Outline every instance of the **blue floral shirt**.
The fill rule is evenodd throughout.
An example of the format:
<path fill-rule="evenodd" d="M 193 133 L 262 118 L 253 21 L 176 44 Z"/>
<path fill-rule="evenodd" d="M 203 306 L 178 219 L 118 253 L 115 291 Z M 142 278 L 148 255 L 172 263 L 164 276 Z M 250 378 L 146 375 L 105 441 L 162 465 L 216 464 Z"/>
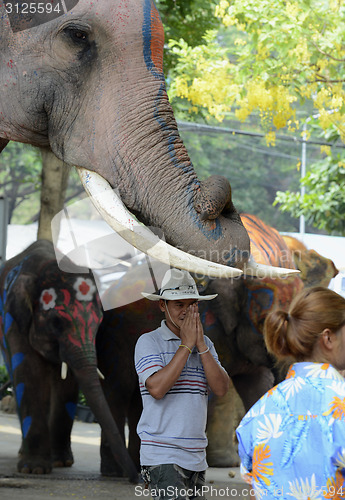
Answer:
<path fill-rule="evenodd" d="M 345 381 L 339 372 L 329 364 L 303 362 L 291 365 L 285 380 L 266 393 L 250 410 L 242 420 L 237 430 L 242 477 L 253 487 L 257 499 L 284 499 L 313 500 L 345 498 Z"/>

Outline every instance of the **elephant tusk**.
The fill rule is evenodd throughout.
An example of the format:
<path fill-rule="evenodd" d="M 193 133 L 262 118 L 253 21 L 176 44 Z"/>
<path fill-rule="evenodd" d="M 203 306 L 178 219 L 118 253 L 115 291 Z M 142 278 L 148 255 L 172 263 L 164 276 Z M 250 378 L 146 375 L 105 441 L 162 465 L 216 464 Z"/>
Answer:
<path fill-rule="evenodd" d="M 67 366 L 66 362 L 62 362 L 61 371 L 61 376 L 62 380 L 65 380 L 67 378 L 68 364 Z"/>
<path fill-rule="evenodd" d="M 295 269 L 275 267 L 273 266 L 258 264 L 250 260 L 244 266 L 244 275 L 249 276 L 260 278 L 283 278 L 300 273 L 300 271 Z"/>
<path fill-rule="evenodd" d="M 112 228 L 115 231 L 134 247 L 155 259 L 164 263 L 170 266 L 185 270 L 202 275 L 223 278 L 237 277 L 243 274 L 242 270 L 235 268 L 226 266 L 197 257 L 176 248 L 159 239 L 156 235 L 145 226 L 139 223 L 134 217 L 126 208 L 119 197 L 104 178 L 97 174 L 81 167 L 77 167 L 78 172 L 85 190 L 89 195 L 93 203 L 104 219 Z"/>
<path fill-rule="evenodd" d="M 101 371 L 97 368 L 97 372 L 100 378 L 100 379 L 105 380 L 105 378 Z"/>

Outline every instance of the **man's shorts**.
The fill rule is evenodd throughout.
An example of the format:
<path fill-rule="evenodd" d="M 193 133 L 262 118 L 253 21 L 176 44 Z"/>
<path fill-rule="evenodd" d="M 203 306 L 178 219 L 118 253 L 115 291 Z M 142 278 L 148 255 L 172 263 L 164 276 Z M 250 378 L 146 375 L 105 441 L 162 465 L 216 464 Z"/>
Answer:
<path fill-rule="evenodd" d="M 155 466 L 143 466 L 141 471 L 144 482 L 150 485 L 151 494 L 154 500 L 185 500 L 198 499 L 206 500 L 204 495 L 205 481 L 205 471 L 196 472 L 185 469 L 175 464 L 164 464 Z"/>

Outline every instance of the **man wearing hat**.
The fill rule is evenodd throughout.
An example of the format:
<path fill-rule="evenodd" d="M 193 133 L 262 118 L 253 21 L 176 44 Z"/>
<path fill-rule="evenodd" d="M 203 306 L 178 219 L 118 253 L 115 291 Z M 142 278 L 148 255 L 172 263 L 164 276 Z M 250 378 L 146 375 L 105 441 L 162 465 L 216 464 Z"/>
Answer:
<path fill-rule="evenodd" d="M 163 278 L 161 288 L 156 294 L 142 293 L 149 300 L 159 301 L 159 306 L 165 317 L 160 327 L 139 337 L 135 350 L 135 363 L 143 404 L 143 410 L 137 429 L 141 442 L 140 458 L 143 478 L 150 486 L 153 498 L 161 500 L 174 499 L 203 498 L 205 481 L 207 437 L 205 433 L 207 413 L 208 387 L 218 396 L 225 395 L 229 387 L 229 376 L 219 363 L 217 354 L 211 340 L 204 335 L 197 304 L 198 300 L 211 300 L 218 295 L 200 296 L 195 281 L 187 271 L 170 268 Z"/>

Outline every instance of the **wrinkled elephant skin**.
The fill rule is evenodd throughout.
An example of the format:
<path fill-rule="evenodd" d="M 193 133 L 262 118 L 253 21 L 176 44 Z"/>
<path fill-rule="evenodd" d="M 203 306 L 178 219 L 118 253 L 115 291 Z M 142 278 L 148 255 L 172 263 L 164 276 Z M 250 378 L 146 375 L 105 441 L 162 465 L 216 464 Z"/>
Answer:
<path fill-rule="evenodd" d="M 194 255 L 227 265 L 242 267 L 249 255 L 249 238 L 234 207 L 227 204 L 222 212 L 218 207 L 217 218 L 203 219 L 194 207 L 194 198 L 201 188 L 187 152 L 179 135 L 176 122 L 168 100 L 163 72 L 164 33 L 159 14 L 151 0 L 102 0 L 95 2 L 80 0 L 69 12 L 41 25 L 35 19 L 15 29 L 3 4 L 0 4 L 0 150 L 3 145 L 1 139 L 12 140 L 49 148 L 65 163 L 97 172 L 118 192 L 126 207 L 147 225 L 158 228 L 163 232 L 168 243 Z M 211 189 L 211 204 L 223 208 L 224 202 L 217 203 L 217 197 L 224 198 L 224 185 L 219 185 L 219 191 Z"/>
<path fill-rule="evenodd" d="M 102 318 L 102 310 L 92 275 L 79 273 L 75 265 L 69 274 L 58 269 L 52 242 L 40 239 L 23 252 L 5 263 L 0 269 L 0 344 L 13 385 L 22 433 L 22 443 L 17 471 L 25 473 L 49 473 L 53 467 L 71 466 L 73 462 L 70 438 L 76 407 L 79 387 L 83 392 L 100 425 L 105 431 L 116 461 L 132 480 L 136 480 L 137 472 L 128 455 L 105 400 L 97 372 L 97 360 L 95 346 L 95 337 Z M 62 362 L 68 366 L 67 378 L 62 379 Z"/>

